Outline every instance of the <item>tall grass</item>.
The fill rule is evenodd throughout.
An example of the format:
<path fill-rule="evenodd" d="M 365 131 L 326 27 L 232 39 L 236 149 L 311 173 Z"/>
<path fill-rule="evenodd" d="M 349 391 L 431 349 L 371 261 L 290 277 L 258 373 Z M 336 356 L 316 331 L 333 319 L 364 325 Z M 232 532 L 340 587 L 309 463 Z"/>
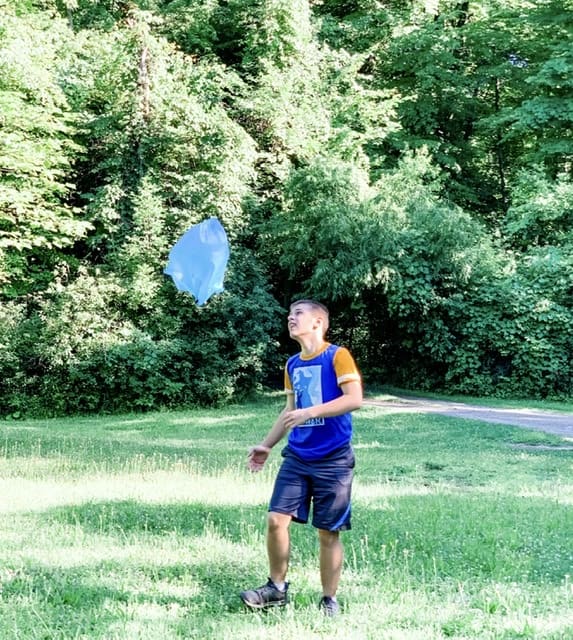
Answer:
<path fill-rule="evenodd" d="M 342 534 L 347 556 L 339 595 L 344 613 L 332 620 L 318 616 L 319 583 L 316 536 L 310 526 L 292 526 L 291 603 L 285 610 L 257 614 L 243 609 L 237 592 L 266 581 L 265 528 L 266 505 L 281 455 L 274 452 L 268 468 L 258 475 L 249 474 L 245 466 L 247 448 L 261 439 L 282 405 L 276 399 L 220 410 L 2 424 L 0 431 L 0 640 L 57 640 L 88 639 L 122 640 L 317 638 L 380 640 L 501 639 L 573 639 L 573 453 L 564 440 L 537 432 L 431 415 L 391 414 L 371 405 L 355 415 L 357 465 L 352 531 Z"/>

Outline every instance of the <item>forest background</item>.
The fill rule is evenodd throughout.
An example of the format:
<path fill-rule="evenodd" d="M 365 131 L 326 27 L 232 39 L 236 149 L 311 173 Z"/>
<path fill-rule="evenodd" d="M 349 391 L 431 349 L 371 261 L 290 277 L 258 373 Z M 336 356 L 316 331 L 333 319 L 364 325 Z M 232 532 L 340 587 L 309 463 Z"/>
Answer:
<path fill-rule="evenodd" d="M 569 0 L 135 0 L 0 0 L 0 416 L 13 417 L 144 410 L 221 404 L 265 387 L 281 388 L 284 357 L 294 349 L 285 331 L 285 310 L 294 298 L 315 296 L 330 307 L 335 324 L 329 338 L 351 347 L 368 384 L 385 383 L 412 389 L 505 397 L 560 398 L 573 396 L 573 3 Z M 231 255 L 224 291 L 201 307 L 163 274 L 170 247 L 188 227 L 213 215 L 221 219 L 231 242 Z"/>

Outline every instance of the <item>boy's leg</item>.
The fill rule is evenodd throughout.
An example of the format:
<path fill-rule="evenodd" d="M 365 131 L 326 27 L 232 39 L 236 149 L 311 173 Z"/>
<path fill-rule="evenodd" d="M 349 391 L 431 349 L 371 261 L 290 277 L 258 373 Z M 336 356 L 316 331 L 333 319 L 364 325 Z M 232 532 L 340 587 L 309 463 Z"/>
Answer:
<path fill-rule="evenodd" d="M 270 577 L 273 582 L 280 585 L 285 582 L 288 568 L 290 552 L 290 544 L 289 527 L 292 517 L 288 515 L 269 511 L 267 525 L 267 550 L 269 563 Z"/>
<path fill-rule="evenodd" d="M 318 530 L 320 549 L 320 571 L 323 594 L 320 605 L 325 615 L 332 616 L 338 614 L 339 606 L 335 598 L 340 579 L 343 561 L 343 548 L 338 532 L 351 529 L 351 496 L 354 462 L 353 448 L 349 447 L 343 451 L 338 452 L 320 465 L 313 474 L 314 505 L 313 516 L 313 524 Z"/>
<path fill-rule="evenodd" d="M 267 520 L 267 549 L 269 564 L 270 576 L 273 582 L 280 584 L 285 581 L 288 568 L 290 549 L 289 527 L 292 520 L 305 523 L 308 519 L 311 498 L 308 474 L 304 465 L 293 456 L 284 451 L 284 458 L 278 473 L 271 498 Z"/>
<path fill-rule="evenodd" d="M 323 592 L 323 596 L 331 597 L 335 597 L 340 578 L 343 561 L 343 548 L 338 531 L 329 531 L 322 529 L 318 529 L 320 549 L 319 553 L 320 565 L 320 574 Z"/>
<path fill-rule="evenodd" d="M 310 493 L 308 483 L 300 469 L 300 464 L 290 456 L 286 456 L 277 476 L 270 503 L 267 524 L 267 550 L 269 563 L 270 577 L 268 583 L 258 588 L 241 592 L 241 598 L 246 605 L 252 608 L 260 609 L 275 606 L 284 606 L 287 602 L 287 596 L 288 584 L 285 580 L 289 562 L 290 543 L 289 528 L 291 521 L 306 522 L 308 518 L 310 503 Z M 277 584 L 283 587 L 283 590 L 277 588 Z"/>
<path fill-rule="evenodd" d="M 267 526 L 267 546 L 270 574 L 268 582 L 260 587 L 240 592 L 240 597 L 248 607 L 256 609 L 265 609 L 271 607 L 283 606 L 287 604 L 287 596 L 288 584 L 285 579 L 288 567 L 290 550 L 289 528 L 291 516 L 270 511 L 268 515 Z"/>

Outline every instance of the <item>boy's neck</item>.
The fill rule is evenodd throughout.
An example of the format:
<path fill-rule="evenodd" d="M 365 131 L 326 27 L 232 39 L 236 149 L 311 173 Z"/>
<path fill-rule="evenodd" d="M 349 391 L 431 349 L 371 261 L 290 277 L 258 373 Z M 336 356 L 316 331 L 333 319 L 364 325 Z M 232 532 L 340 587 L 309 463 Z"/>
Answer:
<path fill-rule="evenodd" d="M 311 355 L 318 352 L 326 343 L 323 337 L 314 335 L 305 335 L 297 338 L 297 342 L 300 344 L 301 350 L 302 355 L 306 356 Z"/>

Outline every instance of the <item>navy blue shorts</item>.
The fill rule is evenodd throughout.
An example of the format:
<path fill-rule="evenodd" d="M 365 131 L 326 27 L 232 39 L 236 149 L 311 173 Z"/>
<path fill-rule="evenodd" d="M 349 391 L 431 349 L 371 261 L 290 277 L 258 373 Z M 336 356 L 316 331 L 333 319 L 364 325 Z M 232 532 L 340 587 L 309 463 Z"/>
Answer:
<path fill-rule="evenodd" d="M 312 524 L 316 528 L 332 531 L 342 531 L 351 529 L 351 491 L 355 462 L 354 449 L 349 445 L 318 461 L 306 462 L 294 454 L 287 446 L 282 450 L 283 460 L 276 479 L 269 507 L 269 511 L 290 515 L 295 522 L 304 523 L 308 522 L 311 503 L 313 511 Z"/>

